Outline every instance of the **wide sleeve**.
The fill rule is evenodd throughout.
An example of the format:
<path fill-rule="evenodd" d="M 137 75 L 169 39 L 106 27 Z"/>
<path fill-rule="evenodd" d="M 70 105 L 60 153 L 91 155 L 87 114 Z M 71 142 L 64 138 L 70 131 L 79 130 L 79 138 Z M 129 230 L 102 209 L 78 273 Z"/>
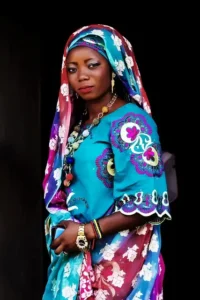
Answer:
<path fill-rule="evenodd" d="M 114 156 L 114 171 L 115 169 L 114 179 L 113 194 L 115 202 L 115 211 L 119 211 L 126 215 L 131 215 L 138 213 L 144 216 L 157 215 L 159 223 L 165 219 L 171 219 L 169 208 L 168 194 L 163 162 L 162 161 L 162 152 L 157 127 L 153 119 L 147 113 L 140 111 L 139 113 L 129 112 L 126 113 L 121 117 L 111 122 L 110 141 Z"/>

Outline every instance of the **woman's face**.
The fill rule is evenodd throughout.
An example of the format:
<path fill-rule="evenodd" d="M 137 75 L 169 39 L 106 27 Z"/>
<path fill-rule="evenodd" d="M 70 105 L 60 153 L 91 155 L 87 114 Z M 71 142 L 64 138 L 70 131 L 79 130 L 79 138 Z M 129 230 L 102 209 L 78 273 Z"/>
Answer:
<path fill-rule="evenodd" d="M 70 51 L 66 61 L 67 71 L 69 82 L 72 88 L 78 95 L 85 100 L 93 100 L 103 96 L 110 92 L 111 80 L 111 69 L 109 64 L 105 58 L 100 54 L 96 51 L 90 48 L 86 47 L 77 47 Z"/>

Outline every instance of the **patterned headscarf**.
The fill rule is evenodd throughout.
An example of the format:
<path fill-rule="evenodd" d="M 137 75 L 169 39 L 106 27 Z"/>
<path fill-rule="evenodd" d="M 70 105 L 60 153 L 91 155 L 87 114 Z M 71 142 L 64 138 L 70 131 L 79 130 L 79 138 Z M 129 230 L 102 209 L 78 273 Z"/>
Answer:
<path fill-rule="evenodd" d="M 81 46 L 88 47 L 98 52 L 108 60 L 107 54 L 106 53 L 105 46 L 101 37 L 100 36 L 88 35 L 88 36 L 77 39 L 79 40 L 74 40 L 70 45 L 68 48 L 68 52 L 74 48 Z"/>
<path fill-rule="evenodd" d="M 66 68 L 66 58 L 70 50 L 78 46 L 89 46 L 98 51 L 108 60 L 113 70 L 121 81 L 130 97 L 136 101 L 150 114 L 151 112 L 148 98 L 144 89 L 138 67 L 131 44 L 128 40 L 112 27 L 98 24 L 96 25 L 84 26 L 72 34 L 69 38 L 64 49 L 61 72 L 61 81 L 56 110 L 52 126 L 50 135 L 48 160 L 47 162 L 43 184 L 45 204 L 48 211 L 52 213 L 65 204 L 65 193 L 61 190 L 62 178 L 62 173 L 63 159 L 70 126 L 72 110 L 72 100 L 69 91 L 69 85 Z"/>

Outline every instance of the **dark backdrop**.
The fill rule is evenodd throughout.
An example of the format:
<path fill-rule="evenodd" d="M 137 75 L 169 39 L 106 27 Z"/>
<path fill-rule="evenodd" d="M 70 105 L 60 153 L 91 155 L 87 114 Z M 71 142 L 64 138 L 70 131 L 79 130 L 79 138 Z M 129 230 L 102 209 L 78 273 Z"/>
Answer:
<path fill-rule="evenodd" d="M 40 41 L 38 33 L 32 30 L 23 24 L 15 23 L 10 17 L 0 17 L 0 185 L 1 189 L 0 196 L 1 205 L 0 212 L 0 300 L 7 300 L 15 299 L 23 300 L 27 299 L 32 300 L 41 299 L 41 293 L 43 288 L 44 272 L 43 230 L 42 217 L 41 188 L 41 146 L 40 139 L 41 135 L 40 108 Z"/>

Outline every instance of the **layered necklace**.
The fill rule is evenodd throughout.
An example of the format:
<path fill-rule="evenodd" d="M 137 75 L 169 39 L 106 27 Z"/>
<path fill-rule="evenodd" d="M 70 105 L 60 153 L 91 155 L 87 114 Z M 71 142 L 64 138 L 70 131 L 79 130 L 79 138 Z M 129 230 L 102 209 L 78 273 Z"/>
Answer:
<path fill-rule="evenodd" d="M 66 146 L 64 158 L 63 163 L 63 172 L 64 176 L 63 185 L 68 188 L 73 180 L 74 176 L 72 172 L 72 168 L 75 162 L 74 156 L 74 152 L 78 149 L 80 145 L 84 140 L 85 138 L 89 136 L 91 131 L 93 127 L 98 125 L 102 117 L 109 112 L 109 110 L 115 102 L 117 98 L 117 94 L 114 94 L 112 98 L 108 103 L 107 105 L 102 107 L 102 111 L 98 114 L 96 118 L 94 118 L 91 125 L 86 129 L 81 132 L 81 127 L 83 120 L 83 118 L 79 121 L 78 125 L 75 126 L 74 129 L 68 138 L 68 141 Z M 87 114 L 87 110 L 86 109 L 83 113 L 83 117 L 84 116 Z"/>

